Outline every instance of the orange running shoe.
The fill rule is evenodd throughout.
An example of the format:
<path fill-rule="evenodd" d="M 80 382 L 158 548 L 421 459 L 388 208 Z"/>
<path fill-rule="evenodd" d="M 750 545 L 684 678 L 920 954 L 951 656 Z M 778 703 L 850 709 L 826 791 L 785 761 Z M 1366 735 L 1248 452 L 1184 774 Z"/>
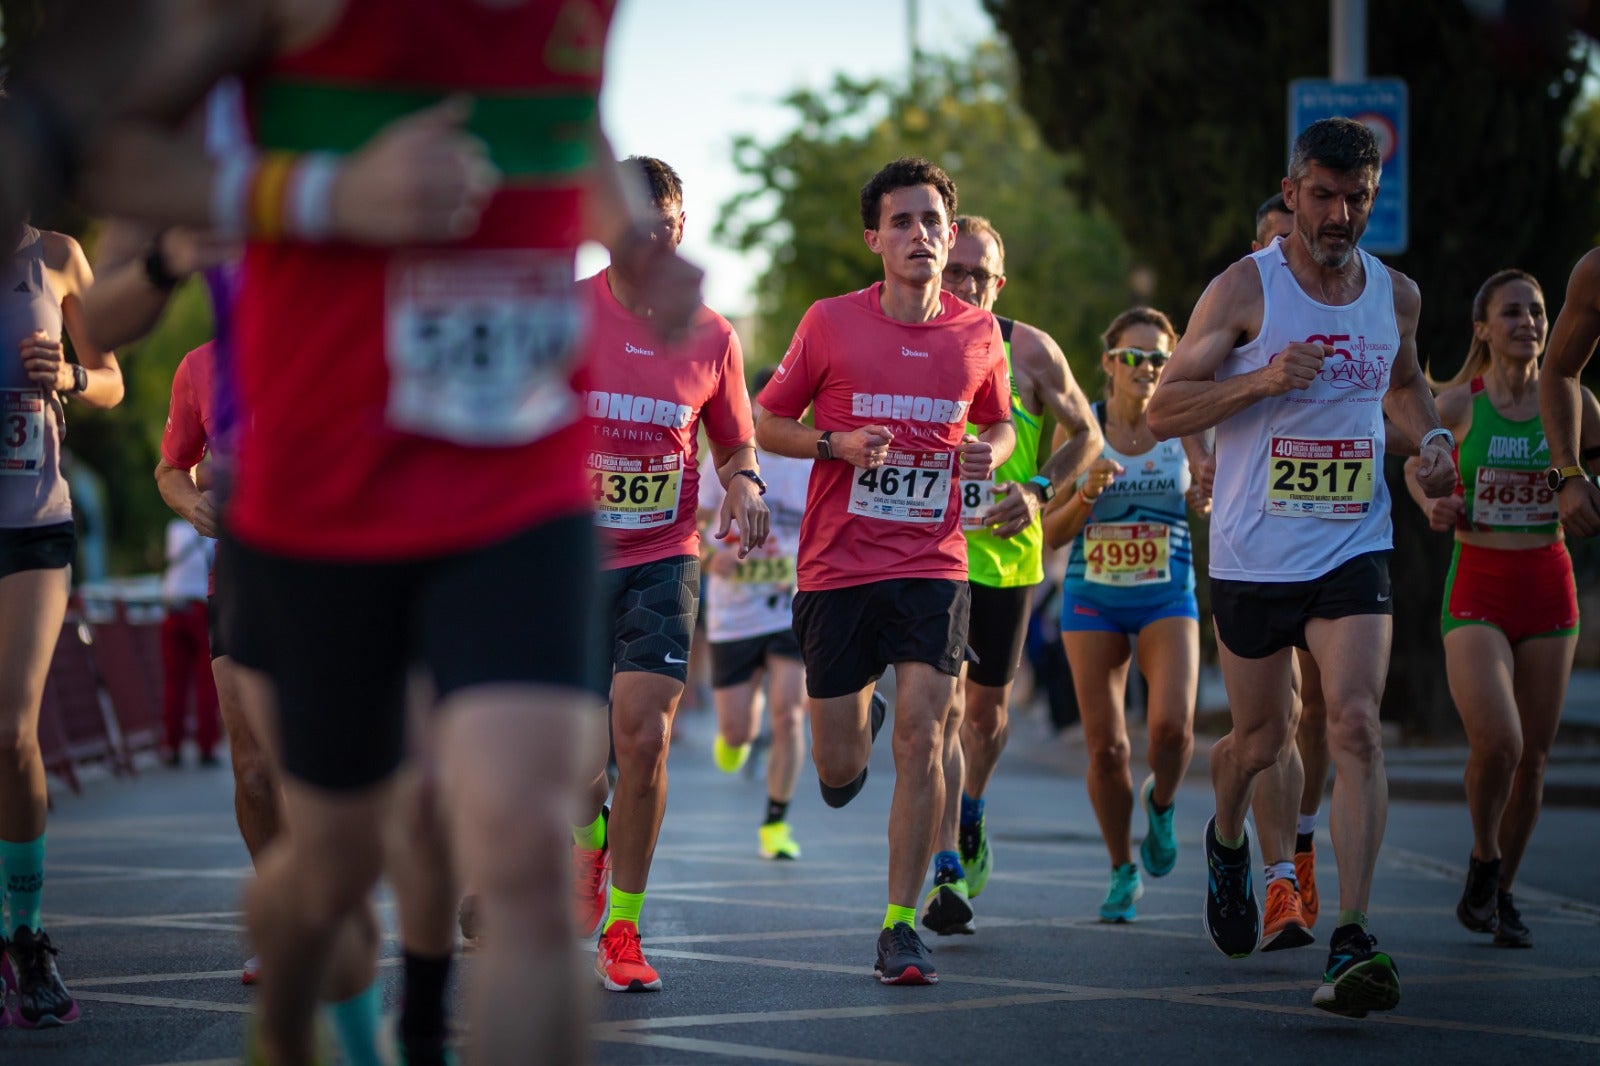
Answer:
<path fill-rule="evenodd" d="M 1320 900 L 1315 879 L 1315 848 L 1313 844 L 1308 850 L 1296 853 L 1293 859 L 1299 890 L 1300 907 L 1304 925 L 1309 930 L 1315 926 L 1319 914 Z"/>
<path fill-rule="evenodd" d="M 573 888 L 573 920 L 580 938 L 587 938 L 595 933 L 606 915 L 611 871 L 608 841 L 598 849 L 586 849 L 574 843 L 572 850 Z M 603 816 L 609 815 L 608 809 L 603 809 Z"/>
<path fill-rule="evenodd" d="M 1303 921 L 1300 900 L 1295 884 L 1286 877 L 1271 881 L 1267 887 L 1264 927 L 1260 950 L 1264 952 L 1304 946 L 1314 943 L 1314 938 Z"/>
<path fill-rule="evenodd" d="M 656 970 L 644 958 L 638 927 L 631 921 L 617 920 L 599 938 L 595 970 L 607 990 L 615 992 L 657 991 L 661 989 L 662 983 Z"/>

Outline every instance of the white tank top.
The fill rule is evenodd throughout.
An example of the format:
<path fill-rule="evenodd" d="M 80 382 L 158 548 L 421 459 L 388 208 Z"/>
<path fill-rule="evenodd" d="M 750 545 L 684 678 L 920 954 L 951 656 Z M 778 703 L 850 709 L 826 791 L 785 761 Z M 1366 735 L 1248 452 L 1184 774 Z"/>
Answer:
<path fill-rule="evenodd" d="M 1310 298 L 1294 278 L 1280 239 L 1251 256 L 1260 274 L 1264 301 L 1262 330 L 1253 341 L 1232 351 L 1216 372 L 1217 381 L 1259 370 L 1292 342 L 1322 342 L 1336 349 L 1308 389 L 1261 400 L 1221 423 L 1216 430 L 1217 467 L 1210 537 L 1210 573 L 1212 578 L 1264 582 L 1302 581 L 1318 578 L 1355 556 L 1392 547 L 1389 497 L 1383 475 L 1384 433 L 1382 404 L 1400 341 L 1390 276 L 1380 260 L 1358 249 L 1366 278 L 1363 293 L 1349 306 L 1331 306 Z"/>

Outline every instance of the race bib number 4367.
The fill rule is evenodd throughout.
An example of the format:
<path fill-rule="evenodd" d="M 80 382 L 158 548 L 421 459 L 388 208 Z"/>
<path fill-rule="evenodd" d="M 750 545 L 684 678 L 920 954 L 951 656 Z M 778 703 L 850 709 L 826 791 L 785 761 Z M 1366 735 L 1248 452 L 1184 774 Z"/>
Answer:
<path fill-rule="evenodd" d="M 949 507 L 954 452 L 912 452 L 889 449 L 883 466 L 873 469 L 854 469 L 848 510 L 851 514 L 890 521 L 930 524 L 942 522 Z"/>
<path fill-rule="evenodd" d="M 1372 438 L 1342 439 L 1307 439 L 1272 436 L 1270 443 L 1267 478 L 1268 490 L 1265 512 L 1270 515 L 1303 518 L 1358 519 L 1370 512 L 1374 491 L 1375 449 Z"/>
<path fill-rule="evenodd" d="M 591 491 L 594 499 L 596 524 L 611 528 L 641 528 L 668 525 L 676 519 L 680 498 L 684 456 L 680 452 L 656 456 L 623 456 L 594 452 L 588 458 Z"/>

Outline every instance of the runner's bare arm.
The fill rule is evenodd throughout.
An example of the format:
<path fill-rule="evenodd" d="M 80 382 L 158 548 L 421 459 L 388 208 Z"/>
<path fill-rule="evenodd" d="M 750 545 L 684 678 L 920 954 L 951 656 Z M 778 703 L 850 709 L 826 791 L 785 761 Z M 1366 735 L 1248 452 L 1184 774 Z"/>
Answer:
<path fill-rule="evenodd" d="M 751 478 L 737 475 L 740 470 L 759 470 L 755 444 L 750 440 L 731 447 L 709 440 L 713 459 L 725 494 L 720 508 L 718 524 L 712 536 L 720 539 L 728 534 L 736 520 L 739 530 L 739 559 L 745 558 L 751 550 L 764 544 L 768 536 L 770 515 L 759 488 Z"/>
<path fill-rule="evenodd" d="M 773 454 L 802 459 L 818 459 L 817 443 L 822 433 L 797 419 L 778 416 L 769 411 L 756 425 L 756 441 L 761 449 Z M 886 426 L 870 425 L 849 431 L 833 431 L 830 440 L 833 457 L 864 469 L 869 465 L 871 452 L 888 444 L 894 438 Z"/>
<path fill-rule="evenodd" d="M 96 342 L 107 348 L 132 343 L 155 328 L 177 288 L 163 288 L 155 284 L 144 260 L 153 244 L 159 243 L 161 263 L 171 278 L 181 281 L 192 274 L 235 257 L 241 252 L 238 244 L 189 227 L 174 227 L 162 230 L 145 224 L 115 219 L 106 221 L 96 246 L 96 281 L 84 298 L 85 315 Z"/>
<path fill-rule="evenodd" d="M 1575 466 L 1578 458 L 1580 377 L 1600 341 L 1600 248 L 1595 248 L 1579 259 L 1569 278 L 1565 301 L 1552 328 L 1540 380 L 1541 413 L 1553 467 Z M 1600 529 L 1600 512 L 1593 518 L 1593 528 L 1585 528 L 1579 535 L 1591 535 Z M 1565 521 L 1567 508 L 1562 507 Z"/>
<path fill-rule="evenodd" d="M 1412 499 L 1428 519 L 1431 528 L 1441 532 L 1453 529 L 1459 516 L 1466 510 L 1466 497 L 1453 493 L 1433 499 L 1427 495 L 1418 479 L 1418 472 L 1421 462 L 1421 458 L 1413 453 L 1404 464 L 1406 487 Z M 1471 426 L 1471 394 L 1469 385 L 1459 385 L 1446 390 L 1437 397 L 1436 404 L 1441 424 L 1461 440 Z"/>
<path fill-rule="evenodd" d="M 218 535 L 214 502 L 209 495 L 201 492 L 194 479 L 194 471 L 172 466 L 164 457 L 159 459 L 155 471 L 155 480 L 162 499 L 177 515 L 190 523 L 201 536 L 215 539 Z"/>
<path fill-rule="evenodd" d="M 1199 299 L 1189 325 L 1155 389 L 1147 411 L 1147 423 L 1160 440 L 1201 433 L 1266 397 L 1309 386 L 1319 368 L 1327 346 L 1300 344 L 1289 346 L 1264 368 L 1218 382 L 1214 376 L 1231 351 L 1259 328 L 1264 306 L 1259 275 L 1252 260 L 1240 260 L 1214 279 Z"/>
<path fill-rule="evenodd" d="M 1420 368 L 1417 355 L 1416 334 L 1421 305 L 1420 290 L 1409 277 L 1390 268 L 1394 299 L 1394 309 L 1401 342 L 1392 366 L 1384 407 L 1387 416 L 1408 439 L 1420 442 L 1430 432 L 1441 427 L 1432 392 Z M 1457 476 L 1451 448 L 1437 437 L 1420 450 L 1414 475 L 1428 498 L 1438 498 L 1452 493 L 1456 487 Z"/>
<path fill-rule="evenodd" d="M 1591 473 L 1600 472 L 1600 400 L 1586 385 L 1581 390 L 1580 453 L 1582 464 Z"/>
<path fill-rule="evenodd" d="M 33 366 L 42 375 L 48 368 L 54 380 L 51 386 L 91 406 L 105 408 L 115 407 L 124 397 L 124 378 L 114 353 L 98 346 L 87 329 L 83 308 L 83 296 L 93 284 L 93 275 L 85 255 L 75 239 L 63 234 L 46 231 L 42 235 L 45 265 L 61 298 L 63 322 L 79 363 L 87 373 L 87 385 L 82 391 L 76 390 L 73 371 L 64 358 L 59 341 L 47 343 L 37 336 L 24 341 L 25 363 L 30 359 L 26 353 L 31 350 Z"/>
<path fill-rule="evenodd" d="M 959 477 L 964 480 L 986 481 L 992 476 L 994 471 L 1008 459 L 1015 446 L 1016 438 L 1014 425 L 1008 420 L 981 427 L 978 434 L 964 433 L 961 444 L 957 447 Z"/>

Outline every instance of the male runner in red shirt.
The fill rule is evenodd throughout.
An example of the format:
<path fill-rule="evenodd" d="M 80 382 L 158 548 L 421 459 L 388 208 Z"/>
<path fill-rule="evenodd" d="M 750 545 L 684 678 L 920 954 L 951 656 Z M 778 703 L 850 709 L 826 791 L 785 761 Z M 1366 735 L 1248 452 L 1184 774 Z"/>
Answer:
<path fill-rule="evenodd" d="M 956 189 L 946 173 L 924 159 L 903 158 L 884 167 L 863 187 L 860 207 L 867 245 L 882 258 L 885 280 L 864 290 L 818 302 L 806 313 L 778 371 L 757 400 L 769 413 L 757 429 L 760 447 L 777 454 L 815 459 L 800 540 L 794 623 L 805 661 L 814 755 L 826 802 L 841 807 L 859 792 L 886 705 L 872 685 L 892 663 L 897 684 L 894 748 L 897 775 L 889 825 L 889 906 L 877 946 L 876 974 L 883 983 L 932 984 L 937 976 L 914 926 L 916 905 L 946 797 L 941 762 L 947 721 L 963 661 L 970 603 L 965 541 L 960 524 L 958 479 L 988 480 L 1015 443 L 1002 334 L 993 315 L 941 291 L 942 270 L 955 235 Z M 798 420 L 813 407 L 815 429 Z"/>

